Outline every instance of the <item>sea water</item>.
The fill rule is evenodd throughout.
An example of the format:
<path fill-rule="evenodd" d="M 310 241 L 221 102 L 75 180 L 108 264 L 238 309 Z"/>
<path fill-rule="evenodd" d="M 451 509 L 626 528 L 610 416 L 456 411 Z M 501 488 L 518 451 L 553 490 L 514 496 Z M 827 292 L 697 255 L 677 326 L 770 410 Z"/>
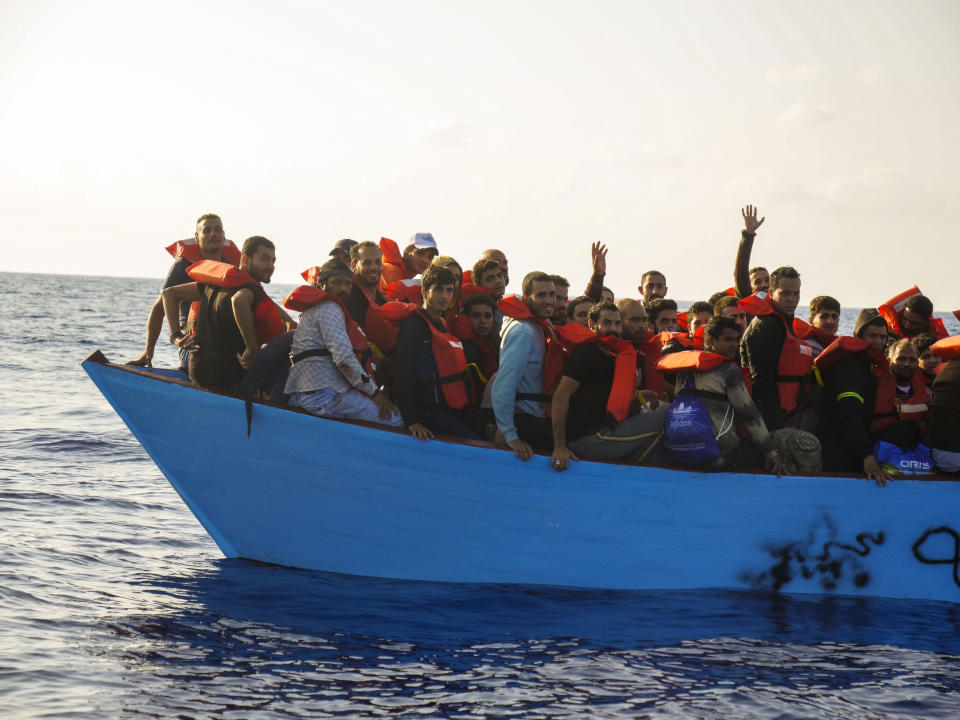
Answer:
<path fill-rule="evenodd" d="M 272 718 L 276 717 L 545 718 L 581 717 L 772 718 L 956 718 L 960 713 L 960 606 L 946 603 L 732 592 L 639 592 L 409 582 L 335 575 L 225 559 L 81 369 L 78 361 L 99 347 L 114 362 L 134 358 L 142 351 L 144 322 L 159 288 L 157 280 L 0 274 L 0 718 Z M 172 367 L 177 359 L 163 332 L 154 361 Z M 842 327 L 849 332 L 857 310 L 844 310 Z M 270 286 L 275 299 L 289 288 Z M 951 316 L 947 328 L 960 332 Z"/>

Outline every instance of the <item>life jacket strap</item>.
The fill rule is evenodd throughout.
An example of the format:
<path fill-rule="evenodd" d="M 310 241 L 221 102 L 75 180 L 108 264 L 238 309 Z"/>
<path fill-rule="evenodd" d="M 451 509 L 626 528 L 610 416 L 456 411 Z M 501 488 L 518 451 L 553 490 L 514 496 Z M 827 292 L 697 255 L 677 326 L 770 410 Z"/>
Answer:
<path fill-rule="evenodd" d="M 328 349 L 324 348 L 315 348 L 313 349 L 309 349 L 295 354 L 291 353 L 290 356 L 291 365 L 310 357 L 331 357 L 332 355 Z"/>
<path fill-rule="evenodd" d="M 542 402 L 549 402 L 553 399 L 551 395 L 534 393 L 518 392 L 515 397 L 518 400 L 526 400 Z"/>

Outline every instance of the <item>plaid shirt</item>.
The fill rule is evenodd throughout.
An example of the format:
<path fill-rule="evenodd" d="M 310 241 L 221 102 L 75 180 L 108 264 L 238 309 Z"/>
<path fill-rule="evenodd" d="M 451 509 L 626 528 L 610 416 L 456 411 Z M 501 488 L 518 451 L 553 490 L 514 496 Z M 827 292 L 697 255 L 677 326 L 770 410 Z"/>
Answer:
<path fill-rule="evenodd" d="M 307 350 L 324 349 L 330 350 L 330 356 L 312 356 L 299 361 L 291 368 L 285 388 L 285 393 L 310 392 L 321 389 L 329 389 L 341 394 L 352 387 L 371 397 L 377 389 L 377 384 L 365 373 L 354 352 L 346 329 L 344 313 L 335 302 L 325 301 L 312 306 L 302 313 L 294 337 L 291 349 L 291 356 Z"/>

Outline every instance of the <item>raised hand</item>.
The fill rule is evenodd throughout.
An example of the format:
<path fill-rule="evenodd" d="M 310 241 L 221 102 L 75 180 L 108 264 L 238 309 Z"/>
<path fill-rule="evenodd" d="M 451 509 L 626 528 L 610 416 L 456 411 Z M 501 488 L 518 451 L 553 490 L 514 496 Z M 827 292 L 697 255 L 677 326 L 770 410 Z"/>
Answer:
<path fill-rule="evenodd" d="M 591 250 L 593 273 L 596 275 L 606 275 L 606 259 L 607 250 L 606 246 L 599 242 L 592 243 Z"/>
<path fill-rule="evenodd" d="M 751 205 L 747 205 L 746 208 L 741 210 L 742 215 L 744 219 L 744 224 L 746 232 L 751 233 L 755 233 L 759 227 L 763 224 L 765 217 L 764 217 L 757 221 L 757 216 L 758 212 L 756 207 Z"/>

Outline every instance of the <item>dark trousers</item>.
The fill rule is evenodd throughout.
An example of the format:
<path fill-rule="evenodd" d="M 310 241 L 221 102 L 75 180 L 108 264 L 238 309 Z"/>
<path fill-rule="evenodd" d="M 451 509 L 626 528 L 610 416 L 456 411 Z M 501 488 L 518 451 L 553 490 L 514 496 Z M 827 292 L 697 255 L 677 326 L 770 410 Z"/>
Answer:
<path fill-rule="evenodd" d="M 291 330 L 280 334 L 265 345 L 258 354 L 256 362 L 232 390 L 242 394 L 252 389 L 259 390 L 268 393 L 271 401 L 277 403 L 285 402 L 286 397 L 283 391 L 290 368 L 290 362 L 289 355 L 295 331 Z"/>
<path fill-rule="evenodd" d="M 425 405 L 422 410 L 421 423 L 434 433 L 466 439 L 481 440 L 480 436 L 459 417 L 448 409 L 437 405 Z"/>
<path fill-rule="evenodd" d="M 553 452 L 553 438 L 551 421 L 548 417 L 540 418 L 524 413 L 515 413 L 514 422 L 519 438 L 530 445 L 534 450 L 549 453 Z"/>

